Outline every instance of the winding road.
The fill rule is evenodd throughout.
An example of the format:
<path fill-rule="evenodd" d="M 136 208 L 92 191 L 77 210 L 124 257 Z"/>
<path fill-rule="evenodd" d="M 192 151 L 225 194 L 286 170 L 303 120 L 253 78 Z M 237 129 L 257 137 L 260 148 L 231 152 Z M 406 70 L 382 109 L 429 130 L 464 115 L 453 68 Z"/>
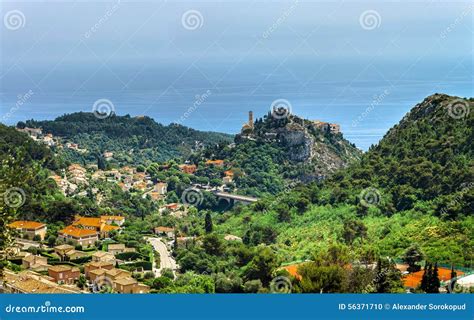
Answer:
<path fill-rule="evenodd" d="M 168 250 L 166 244 L 159 238 L 149 237 L 145 239 L 153 246 L 154 250 L 160 254 L 160 265 L 158 269 L 153 262 L 153 270 L 156 277 L 161 276 L 161 271 L 164 269 L 171 269 L 174 273 L 177 268 L 176 262 Z"/>

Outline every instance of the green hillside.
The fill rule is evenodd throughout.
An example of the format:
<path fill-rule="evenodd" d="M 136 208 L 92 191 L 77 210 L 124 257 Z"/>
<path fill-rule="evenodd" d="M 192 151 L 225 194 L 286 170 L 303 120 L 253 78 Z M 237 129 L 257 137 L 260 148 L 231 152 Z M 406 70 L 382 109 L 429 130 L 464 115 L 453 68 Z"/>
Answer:
<path fill-rule="evenodd" d="M 266 198 L 251 206 L 239 208 L 233 213 L 220 218 L 217 227 L 222 234 L 231 233 L 241 236 L 248 245 L 256 245 L 262 242 L 272 246 L 284 262 L 309 259 L 333 245 L 341 245 L 350 252 L 350 261 L 358 260 L 372 262 L 378 256 L 389 256 L 399 260 L 410 246 L 417 246 L 427 260 L 468 267 L 473 258 L 474 238 L 471 232 L 474 228 L 473 157 L 473 140 L 474 116 L 472 112 L 461 118 L 456 119 L 450 116 L 452 106 L 459 103 L 472 109 L 472 101 L 444 95 L 433 95 L 414 107 L 399 124 L 393 127 L 378 144 L 365 153 L 360 162 L 338 172 L 322 184 L 300 185 L 293 190 Z"/>
<path fill-rule="evenodd" d="M 231 145 L 216 145 L 206 148 L 203 152 L 195 154 L 189 159 L 197 164 L 204 159 L 221 159 L 225 161 L 227 170 L 232 170 L 235 175 L 234 182 L 238 193 L 260 196 L 278 193 L 298 182 L 308 182 L 322 179 L 360 159 L 362 152 L 343 137 L 342 133 L 334 133 L 319 128 L 312 122 L 293 115 L 281 119 L 274 116 L 270 113 L 261 118 L 256 120 L 250 128 L 246 123 L 242 132 L 235 137 L 235 143 Z"/>
<path fill-rule="evenodd" d="M 96 162 L 98 156 L 107 151 L 114 153 L 114 161 L 121 165 L 130 164 L 135 165 L 166 161 L 173 158 L 189 156 L 197 144 L 200 148 L 220 142 L 232 142 L 232 136 L 226 134 L 211 132 L 204 132 L 173 124 L 166 126 L 159 124 L 149 117 L 136 117 L 112 115 L 104 119 L 99 119 L 92 113 L 79 112 L 59 117 L 52 121 L 40 121 L 30 120 L 20 126 L 25 125 L 29 127 L 42 128 L 44 133 L 51 133 L 55 136 L 59 136 L 70 142 L 78 144 L 80 148 L 87 149 L 87 153 L 82 154 L 66 149 L 62 151 L 63 157 L 73 162 Z"/>

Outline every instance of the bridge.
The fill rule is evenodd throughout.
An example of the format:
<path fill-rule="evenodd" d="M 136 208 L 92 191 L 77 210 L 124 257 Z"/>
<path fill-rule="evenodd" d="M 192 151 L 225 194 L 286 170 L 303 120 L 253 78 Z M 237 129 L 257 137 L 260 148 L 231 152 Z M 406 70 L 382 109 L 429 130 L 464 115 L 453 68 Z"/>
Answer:
<path fill-rule="evenodd" d="M 215 191 L 213 192 L 218 198 L 223 199 L 225 199 L 232 203 L 239 202 L 244 204 L 248 204 L 256 202 L 260 199 L 252 197 L 251 197 L 233 194 L 228 193 L 219 191 Z"/>

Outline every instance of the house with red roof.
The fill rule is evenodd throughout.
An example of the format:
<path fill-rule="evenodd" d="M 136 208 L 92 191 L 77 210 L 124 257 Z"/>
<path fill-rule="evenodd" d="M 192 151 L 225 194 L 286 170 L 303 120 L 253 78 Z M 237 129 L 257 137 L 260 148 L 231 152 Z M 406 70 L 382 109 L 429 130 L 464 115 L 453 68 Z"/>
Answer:
<path fill-rule="evenodd" d="M 27 235 L 29 239 L 33 239 L 35 236 L 39 236 L 41 240 L 44 240 L 46 234 L 47 228 L 46 224 L 40 223 L 41 222 L 31 221 L 22 220 L 20 221 L 15 221 L 9 224 L 8 225 L 9 228 L 16 230 L 23 236 Z"/>

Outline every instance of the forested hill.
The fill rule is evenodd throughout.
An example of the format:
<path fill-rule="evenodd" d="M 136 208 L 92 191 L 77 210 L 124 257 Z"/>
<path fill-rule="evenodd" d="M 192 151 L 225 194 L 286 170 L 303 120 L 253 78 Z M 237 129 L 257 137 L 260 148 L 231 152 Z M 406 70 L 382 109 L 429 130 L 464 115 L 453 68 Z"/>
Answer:
<path fill-rule="evenodd" d="M 38 121 L 30 120 L 25 123 L 27 127 L 41 127 L 44 133 L 51 133 L 55 136 L 60 136 L 71 142 L 78 144 L 80 148 L 87 149 L 87 153 L 83 156 L 85 161 L 96 161 L 96 157 L 104 152 L 113 152 L 115 160 L 122 164 L 129 163 L 136 165 L 142 163 L 165 161 L 175 157 L 188 156 L 196 145 L 201 146 L 212 145 L 218 142 L 232 142 L 233 136 L 225 134 L 212 132 L 203 132 L 179 125 L 173 124 L 166 126 L 159 124 L 149 117 L 144 116 L 136 117 L 112 115 L 104 119 L 99 119 L 92 113 L 79 112 L 59 117 L 52 121 Z M 80 162 L 80 154 L 70 152 L 68 155 L 70 160 Z"/>
<path fill-rule="evenodd" d="M 36 142 L 29 138 L 27 134 L 19 132 L 13 128 L 0 124 L 0 155 L 3 157 L 11 156 L 15 158 L 22 158 L 22 165 L 27 166 L 31 165 L 34 162 L 40 162 L 43 166 L 53 170 L 57 169 L 60 166 L 59 161 L 54 155 L 52 151 L 44 145 L 36 143 Z"/>
<path fill-rule="evenodd" d="M 347 170 L 336 175 L 329 184 L 335 192 L 334 201 L 347 201 L 366 188 L 376 189 L 385 210 L 391 212 L 412 209 L 418 201 L 431 201 L 438 214 L 454 217 L 460 214 L 472 214 L 474 210 L 474 162 L 473 158 L 474 148 L 474 122 L 473 99 L 465 99 L 435 93 L 414 107 L 402 120 L 387 133 L 377 146 L 373 147 L 365 154 L 360 162 Z"/>
<path fill-rule="evenodd" d="M 349 166 L 353 162 L 357 162 L 363 153 L 351 143 L 345 139 L 339 130 L 339 126 L 335 125 L 336 130 L 331 130 L 329 123 L 307 120 L 292 114 L 282 117 L 269 113 L 251 124 L 247 123 L 243 126 L 241 134 L 236 135 L 235 144 L 228 146 L 211 146 L 198 155 L 194 155 L 191 160 L 196 163 L 203 159 L 224 159 L 229 169 L 235 173 L 235 183 L 240 192 L 256 196 L 261 196 L 267 193 L 275 194 L 285 189 L 287 185 L 293 185 L 297 182 L 307 182 L 326 178 L 338 170 Z"/>
<path fill-rule="evenodd" d="M 346 263 L 356 260 L 374 262 L 377 256 L 401 259 L 412 249 L 427 261 L 466 266 L 472 265 L 474 240 L 472 233 L 474 222 L 474 182 L 473 137 L 474 123 L 473 100 L 437 94 L 428 97 L 416 106 L 374 146 L 362 156 L 361 160 L 337 172 L 320 184 L 314 183 L 301 184 L 290 190 L 285 190 L 276 196 L 264 197 L 253 205 L 237 210 L 218 226 L 223 234 L 231 233 L 243 237 L 245 243 L 254 244 L 265 243 L 273 246 L 284 261 L 311 260 L 330 249 L 333 243 L 349 253 Z"/>

